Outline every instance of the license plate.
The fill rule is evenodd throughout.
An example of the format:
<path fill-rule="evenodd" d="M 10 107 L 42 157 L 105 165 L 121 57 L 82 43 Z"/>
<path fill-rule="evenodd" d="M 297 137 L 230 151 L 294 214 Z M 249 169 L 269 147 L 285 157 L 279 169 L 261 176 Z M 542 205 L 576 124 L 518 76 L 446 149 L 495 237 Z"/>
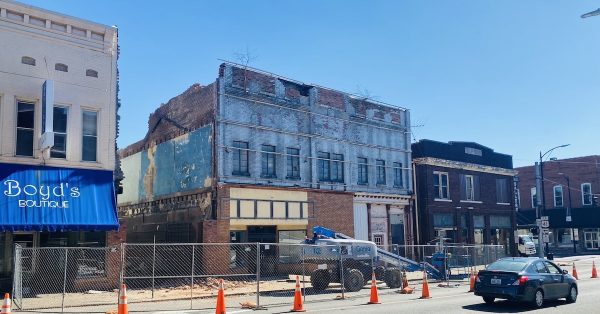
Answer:
<path fill-rule="evenodd" d="M 500 285 L 501 283 L 501 279 L 493 278 L 492 278 L 490 282 L 491 284 Z"/>

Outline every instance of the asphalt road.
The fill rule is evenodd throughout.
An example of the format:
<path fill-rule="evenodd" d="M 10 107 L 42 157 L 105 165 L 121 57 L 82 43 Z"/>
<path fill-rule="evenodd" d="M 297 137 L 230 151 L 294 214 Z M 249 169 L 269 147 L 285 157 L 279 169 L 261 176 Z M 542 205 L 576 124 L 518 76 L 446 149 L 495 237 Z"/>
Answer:
<path fill-rule="evenodd" d="M 571 261 L 577 260 L 579 295 L 577 302 L 573 304 L 568 304 L 563 300 L 549 302 L 541 309 L 534 310 L 523 304 L 497 300 L 494 305 L 486 305 L 481 298 L 467 292 L 469 286 L 463 285 L 452 288 L 438 287 L 436 283 L 430 283 L 431 299 L 420 300 L 421 291 L 419 286 L 413 295 L 402 295 L 386 289 L 380 290 L 379 298 L 382 304 L 372 305 L 367 305 L 368 296 L 353 297 L 345 300 L 331 300 L 316 302 L 309 302 L 304 304 L 307 313 L 358 313 L 362 314 L 373 313 L 441 313 L 445 314 L 456 313 L 471 313 L 475 312 L 492 313 L 578 313 L 582 314 L 593 313 L 600 313 L 600 279 L 591 279 L 592 256 L 561 259 L 558 261 L 567 265 L 562 268 L 572 271 Z M 290 299 L 290 305 L 270 307 L 263 311 L 258 311 L 254 313 L 289 313 L 292 304 Z M 254 312 L 233 307 L 228 307 L 227 314 L 240 313 L 249 313 Z M 176 313 L 211 313 L 215 310 L 205 311 L 185 311 Z M 153 312 L 157 314 L 174 313 L 172 312 Z M 599 256 L 594 256 L 596 261 L 600 261 Z"/>

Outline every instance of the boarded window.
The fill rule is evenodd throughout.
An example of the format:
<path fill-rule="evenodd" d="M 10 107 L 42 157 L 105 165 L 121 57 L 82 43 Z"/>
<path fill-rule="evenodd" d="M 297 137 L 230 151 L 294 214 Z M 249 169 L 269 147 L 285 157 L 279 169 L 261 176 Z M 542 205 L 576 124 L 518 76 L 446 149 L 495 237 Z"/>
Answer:
<path fill-rule="evenodd" d="M 26 56 L 23 56 L 21 60 L 22 64 L 30 65 L 35 66 L 36 64 L 36 60 L 34 58 Z"/>
<path fill-rule="evenodd" d="M 55 66 L 55 70 L 64 72 L 68 72 L 68 66 L 64 64 L 60 63 L 56 63 Z"/>
<path fill-rule="evenodd" d="M 86 76 L 91 77 L 97 78 L 98 76 L 98 72 L 96 70 L 88 69 L 86 71 Z"/>

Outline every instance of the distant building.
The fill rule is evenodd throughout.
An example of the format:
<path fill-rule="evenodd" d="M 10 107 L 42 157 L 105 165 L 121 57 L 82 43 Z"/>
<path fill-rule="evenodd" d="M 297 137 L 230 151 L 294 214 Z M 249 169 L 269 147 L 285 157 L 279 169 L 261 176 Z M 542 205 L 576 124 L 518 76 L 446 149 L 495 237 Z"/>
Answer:
<path fill-rule="evenodd" d="M 500 244 L 505 246 L 509 254 L 514 253 L 515 247 L 514 243 L 516 227 L 514 205 L 514 178 L 517 173 L 513 169 L 511 156 L 498 153 L 487 147 L 471 142 L 455 142 L 443 143 L 430 140 L 423 140 L 412 144 L 412 153 L 417 185 L 416 191 L 415 230 L 418 234 L 418 244 L 427 244 L 441 236 L 448 238 L 448 242 L 474 244 Z"/>
<path fill-rule="evenodd" d="M 575 239 L 575 251 L 580 252 L 585 251 L 592 252 L 600 250 L 600 209 L 597 198 L 600 194 L 600 156 L 594 155 L 565 159 L 551 160 L 543 162 L 543 190 L 545 209 L 542 209 L 541 216 L 548 216 L 550 228 L 550 252 L 570 254 L 574 250 L 573 245 Z M 537 199 L 535 173 L 535 166 L 528 166 L 516 168 L 519 173 L 519 205 L 517 216 L 520 229 L 527 230 L 536 224 L 536 205 Z"/>
<path fill-rule="evenodd" d="M 10 1 L 0 0 L 0 124 L 0 268 L 0 283 L 3 291 L 9 291 L 15 245 L 23 247 L 107 246 L 119 242 L 119 234 L 106 232 L 118 228 L 114 182 L 117 118 L 117 28 Z M 60 263 L 42 266 L 33 255 L 23 263 L 23 272 L 30 274 L 38 272 L 61 275 Z M 80 263 L 73 268 L 89 270 L 85 275 L 77 272 L 77 276 L 106 277 L 104 264 L 88 265 L 79 257 L 71 256 L 68 261 Z"/>
<path fill-rule="evenodd" d="M 382 245 L 410 243 L 410 207 L 412 184 L 408 110 L 322 87 L 306 84 L 269 73 L 225 62 L 220 66 L 217 81 L 207 86 L 195 85 L 160 107 L 150 116 L 148 133 L 144 139 L 122 150 L 124 178 L 124 193 L 119 198 L 119 209 L 127 224 L 128 241 L 149 242 L 156 239 L 168 242 L 244 242 L 301 243 L 315 225 L 321 225 L 360 239 L 370 239 Z"/>

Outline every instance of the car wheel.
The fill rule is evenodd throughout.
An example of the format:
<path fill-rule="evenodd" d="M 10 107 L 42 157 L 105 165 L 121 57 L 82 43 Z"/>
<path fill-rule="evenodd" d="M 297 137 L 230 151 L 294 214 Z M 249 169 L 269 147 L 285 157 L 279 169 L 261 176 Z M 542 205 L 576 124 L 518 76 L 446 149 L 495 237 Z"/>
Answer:
<path fill-rule="evenodd" d="M 567 297 L 566 298 L 567 303 L 575 303 L 577 299 L 578 293 L 577 289 L 575 285 L 572 285 L 569 290 L 569 293 Z"/>
<path fill-rule="evenodd" d="M 539 290 L 536 290 L 532 304 L 535 308 L 541 308 L 544 304 L 544 294 L 542 290 L 541 289 L 537 289 Z"/>
<path fill-rule="evenodd" d="M 493 304 L 495 300 L 495 298 L 493 297 L 483 297 L 484 302 L 487 304 Z"/>
<path fill-rule="evenodd" d="M 316 269 L 311 275 L 311 279 L 310 277 L 311 284 L 314 289 L 319 291 L 327 289 L 329 285 L 331 280 L 330 275 L 328 270 L 322 269 Z"/>
<path fill-rule="evenodd" d="M 344 278 L 344 283 L 345 289 L 349 292 L 355 292 L 361 290 L 364 285 L 365 281 L 362 273 L 357 269 L 351 269 L 345 273 Z"/>

